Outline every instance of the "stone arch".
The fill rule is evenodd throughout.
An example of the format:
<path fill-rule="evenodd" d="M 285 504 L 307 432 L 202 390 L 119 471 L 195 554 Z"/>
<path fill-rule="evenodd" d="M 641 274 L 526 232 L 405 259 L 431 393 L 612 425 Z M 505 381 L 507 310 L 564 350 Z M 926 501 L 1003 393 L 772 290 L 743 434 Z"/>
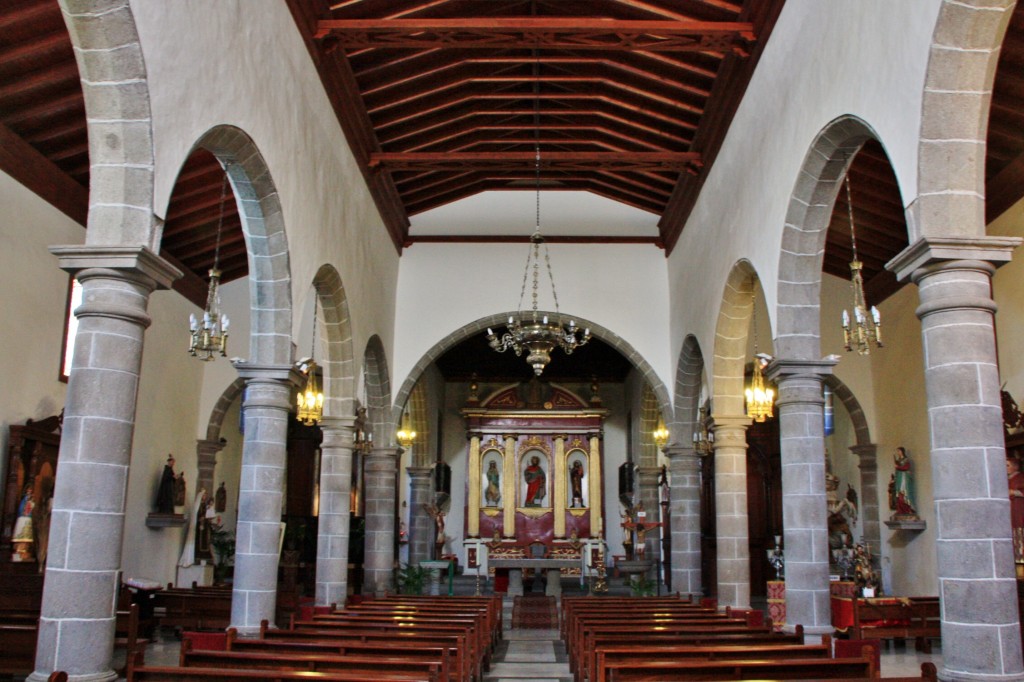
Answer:
<path fill-rule="evenodd" d="M 713 389 L 715 414 L 737 416 L 744 414 L 744 375 L 746 360 L 747 340 L 752 312 L 752 296 L 754 283 L 757 278 L 756 272 L 749 261 L 741 260 L 734 265 L 727 279 L 717 320 L 714 350 Z"/>
<path fill-rule="evenodd" d="M 836 196 L 853 158 L 867 139 L 878 138 L 867 124 L 854 116 L 842 116 L 832 121 L 822 129 L 808 150 L 789 201 L 783 232 L 779 264 L 776 317 L 777 333 L 774 344 L 776 356 L 785 359 L 818 359 L 820 355 L 820 306 L 822 266 L 827 232 Z"/>
<path fill-rule="evenodd" d="M 697 340 L 693 335 L 688 335 L 683 344 L 676 372 L 674 421 L 667 427 L 671 431 L 670 441 L 680 445 L 689 444 L 696 429 L 703 376 L 705 370 L 703 355 Z"/>
<path fill-rule="evenodd" d="M 368 342 L 364 354 L 363 376 L 366 393 L 367 418 L 372 426 L 371 431 L 377 434 L 375 444 L 380 447 L 385 447 L 395 441 L 395 425 L 401 417 L 401 410 L 394 415 L 389 408 L 391 390 L 386 356 L 382 342 L 378 335 L 373 335 Z"/>
<path fill-rule="evenodd" d="M 853 424 L 857 446 L 863 446 L 872 445 L 868 423 L 864 412 L 857 398 L 845 383 L 833 374 L 823 376 L 823 383 L 831 389 L 833 393 L 843 404 Z"/>
<path fill-rule="evenodd" d="M 352 340 L 351 322 L 346 295 L 340 275 L 332 265 L 324 264 L 316 273 L 313 284 L 320 303 L 323 332 L 326 342 L 325 352 L 321 362 L 324 369 L 324 415 L 331 417 L 350 417 L 355 415 L 355 364 Z"/>
<path fill-rule="evenodd" d="M 104 3 L 101 11 L 91 4 L 60 0 L 61 9 L 73 44 L 85 101 L 89 147 L 90 174 L 89 207 L 85 240 L 88 245 L 120 244 L 145 246 L 157 253 L 160 236 L 153 210 L 154 186 L 154 147 L 148 78 L 135 20 L 128 0 Z"/>
<path fill-rule="evenodd" d="M 420 359 L 411 370 L 396 395 L 393 410 L 394 419 L 399 418 L 409 395 L 416 383 L 430 364 L 446 351 L 471 336 L 484 332 L 487 328 L 504 326 L 510 315 L 516 315 L 516 310 L 491 315 L 469 323 L 454 331 L 431 347 Z M 668 425 L 672 420 L 671 402 L 667 388 L 647 361 L 626 341 L 605 327 L 579 317 L 574 317 L 580 327 L 590 328 L 592 336 L 600 339 L 617 350 L 630 361 L 642 377 L 651 387 L 657 398 L 663 421 Z M 555 312 L 541 311 L 540 314 L 555 316 Z"/>
<path fill-rule="evenodd" d="M 214 442 L 219 441 L 225 415 L 234 401 L 237 399 L 244 389 L 245 385 L 245 380 L 240 377 L 234 380 L 224 391 L 218 399 L 211 411 L 207 426 L 206 437 L 207 441 Z"/>
<path fill-rule="evenodd" d="M 199 138 L 194 148 L 202 148 L 212 153 L 225 168 L 237 204 L 248 255 L 250 290 L 251 324 L 249 362 L 255 364 L 290 365 L 292 360 L 291 337 L 292 298 L 288 249 L 282 209 L 276 187 L 264 158 L 249 135 L 235 126 L 220 125 L 211 129 Z"/>
<path fill-rule="evenodd" d="M 943 0 L 934 29 L 924 84 L 918 157 L 918 178 L 917 197 L 907 210 L 911 245 L 922 236 L 980 237 L 985 234 L 985 152 L 991 95 L 1001 45 L 1016 4 L 1016 0 Z"/>

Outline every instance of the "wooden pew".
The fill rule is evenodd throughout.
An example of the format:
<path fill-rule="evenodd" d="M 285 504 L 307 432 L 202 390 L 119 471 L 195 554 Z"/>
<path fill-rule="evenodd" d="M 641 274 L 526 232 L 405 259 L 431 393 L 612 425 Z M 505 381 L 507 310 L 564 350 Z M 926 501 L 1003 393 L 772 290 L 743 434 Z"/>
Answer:
<path fill-rule="evenodd" d="M 875 677 L 873 662 L 866 658 L 843 658 L 813 659 L 793 658 L 738 660 L 688 660 L 684 666 L 675 660 L 638 660 L 609 663 L 606 668 L 608 682 L 688 682 L 698 680 L 755 680 L 776 679 L 843 679 L 847 678 L 870 679 Z"/>
<path fill-rule="evenodd" d="M 116 611 L 115 622 L 115 633 L 114 648 L 124 648 L 126 652 L 125 665 L 116 672 L 123 677 L 126 673 L 127 663 L 137 650 L 144 650 L 147 642 L 139 638 L 140 624 L 138 604 L 129 604 L 128 609 Z"/>
<path fill-rule="evenodd" d="M 343 640 L 301 641 L 245 639 L 230 637 L 229 651 L 244 652 L 316 653 L 346 655 L 399 655 L 440 663 L 440 679 L 457 681 L 463 679 L 455 667 L 456 652 L 446 646 L 429 646 L 408 642 L 390 640 L 386 642 L 368 642 Z"/>
<path fill-rule="evenodd" d="M 393 595 L 364 601 L 359 604 L 347 607 L 345 611 L 376 610 L 385 610 L 390 609 L 453 612 L 468 610 L 475 612 L 481 612 L 485 615 L 486 625 L 495 643 L 503 637 L 502 608 L 501 597 L 433 597 Z"/>
<path fill-rule="evenodd" d="M 229 680 L 245 680 L 251 682 L 284 682 L 293 680 L 333 682 L 367 682 L 368 678 L 375 682 L 429 682 L 428 678 L 415 673 L 391 672 L 373 672 L 370 678 L 365 670 L 320 672 L 304 670 L 258 669 L 233 669 L 222 667 L 192 667 L 188 668 L 165 666 L 146 666 L 142 652 L 136 652 L 128 664 L 127 682 L 215 682 Z"/>
<path fill-rule="evenodd" d="M 387 643 L 447 647 L 453 659 L 452 668 L 458 680 L 480 679 L 482 672 L 481 662 L 470 659 L 468 653 L 467 636 L 464 631 L 452 632 L 439 632 L 421 628 L 414 629 L 404 628 L 398 631 L 390 630 L 339 627 L 321 628 L 297 628 L 293 630 L 270 629 L 267 625 L 267 621 L 262 621 L 260 639 L 270 641 L 305 642 L 327 642 L 343 644 L 348 642 Z M 242 640 L 232 637 L 232 633 L 229 629 L 228 645 L 229 651 L 242 644 Z"/>
<path fill-rule="evenodd" d="M 27 675 L 34 670 L 36 645 L 38 636 L 38 622 L 30 624 L 20 623 L 6 624 L 0 623 L 0 674 L 9 675 Z"/>
<path fill-rule="evenodd" d="M 194 651 L 183 648 L 178 662 L 182 668 L 196 667 L 234 669 L 295 670 L 327 672 L 361 672 L 369 679 L 375 679 L 379 675 L 389 676 L 393 673 L 411 673 L 433 682 L 441 682 L 441 664 L 435 660 L 425 660 L 414 655 L 408 655 L 400 649 L 392 649 L 390 655 L 383 653 L 372 655 L 306 652 L 234 651 L 230 652 Z"/>
<path fill-rule="evenodd" d="M 160 624 L 181 629 L 198 630 L 208 629 L 221 630 L 230 625 L 231 611 L 231 593 L 222 594 L 176 588 L 173 588 L 155 593 L 154 599 Z"/>
<path fill-rule="evenodd" d="M 751 646 L 764 645 L 797 647 L 805 644 L 802 626 L 797 625 L 795 633 L 779 633 L 760 630 L 739 633 L 729 632 L 724 633 L 711 630 L 695 633 L 681 634 L 673 632 L 655 631 L 649 630 L 645 633 L 608 631 L 595 632 L 587 641 L 587 648 L 573 670 L 576 680 L 580 681 L 589 677 L 590 671 L 595 670 L 597 658 L 596 652 L 609 647 L 621 647 L 635 645 L 642 640 L 645 645 L 674 646 Z M 831 638 L 824 636 L 822 644 L 831 645 Z"/>
<path fill-rule="evenodd" d="M 449 606 L 390 604 L 374 604 L 371 602 L 347 608 L 343 611 L 325 615 L 315 615 L 311 620 L 315 621 L 337 616 L 351 615 L 372 617 L 382 615 L 391 617 L 439 618 L 449 622 L 468 619 L 473 621 L 481 634 L 480 640 L 481 648 L 492 651 L 500 638 L 500 630 L 492 614 L 484 608 L 453 605 Z"/>
<path fill-rule="evenodd" d="M 909 598 L 883 599 L 878 600 L 857 598 L 852 600 L 853 623 L 849 630 L 850 639 L 891 639 L 902 638 L 915 640 L 915 648 L 926 653 L 931 653 L 931 638 L 941 638 L 941 628 L 940 605 L 937 597 L 913 597 Z"/>
<path fill-rule="evenodd" d="M 614 664 L 642 661 L 672 661 L 682 665 L 687 665 L 693 660 L 795 659 L 830 659 L 832 655 L 831 644 L 788 646 L 781 646 L 773 644 L 737 644 L 697 646 L 668 644 L 663 646 L 645 643 L 639 646 L 600 647 L 596 652 L 595 676 L 591 679 L 600 682 L 608 682 L 610 667 Z"/>

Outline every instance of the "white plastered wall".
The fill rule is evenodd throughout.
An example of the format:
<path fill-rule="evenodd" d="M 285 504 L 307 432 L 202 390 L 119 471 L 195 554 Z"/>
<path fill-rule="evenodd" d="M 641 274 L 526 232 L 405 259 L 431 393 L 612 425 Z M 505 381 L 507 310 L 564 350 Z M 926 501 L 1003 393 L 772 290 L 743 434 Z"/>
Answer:
<path fill-rule="evenodd" d="M 267 164 L 279 194 L 289 248 L 294 311 L 311 309 L 312 280 L 322 263 L 332 263 L 340 273 L 348 300 L 355 348 L 364 348 L 369 337 L 377 333 L 390 355 L 398 258 L 355 162 L 314 67 L 285 3 L 269 0 L 223 0 L 213 3 L 196 0 L 179 0 L 172 3 L 138 0 L 132 2 L 148 72 L 156 154 L 155 211 L 164 214 L 179 170 L 196 140 L 216 125 L 233 125 L 245 131 L 253 140 Z M 247 358 L 249 349 L 234 344 L 232 354 Z M 292 328 L 296 332 L 302 315 L 293 313 Z"/>
<path fill-rule="evenodd" d="M 479 319 L 517 308 L 528 248 L 526 244 L 439 244 L 421 243 L 404 250 L 398 283 L 395 360 L 392 387 L 398 389 L 416 363 L 436 344 L 460 328 Z M 649 245 L 548 244 L 561 311 L 570 317 L 588 320 L 616 333 L 645 359 L 668 388 L 673 385 L 670 353 L 665 341 L 667 290 L 664 251 Z M 542 262 L 538 306 L 545 310 L 554 310 L 545 268 Z M 524 308 L 529 310 L 531 285 L 528 281 Z"/>

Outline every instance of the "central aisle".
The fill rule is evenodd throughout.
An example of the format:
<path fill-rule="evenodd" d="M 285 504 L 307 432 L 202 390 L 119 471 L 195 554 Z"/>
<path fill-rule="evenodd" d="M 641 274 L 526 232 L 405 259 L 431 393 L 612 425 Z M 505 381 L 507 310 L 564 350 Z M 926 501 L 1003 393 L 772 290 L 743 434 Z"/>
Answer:
<path fill-rule="evenodd" d="M 489 682 L 500 682 L 508 680 L 530 680 L 534 682 L 571 682 L 572 676 L 568 665 L 566 651 L 557 629 L 505 629 L 504 638 L 497 650 L 490 670 L 484 674 L 484 681 Z"/>

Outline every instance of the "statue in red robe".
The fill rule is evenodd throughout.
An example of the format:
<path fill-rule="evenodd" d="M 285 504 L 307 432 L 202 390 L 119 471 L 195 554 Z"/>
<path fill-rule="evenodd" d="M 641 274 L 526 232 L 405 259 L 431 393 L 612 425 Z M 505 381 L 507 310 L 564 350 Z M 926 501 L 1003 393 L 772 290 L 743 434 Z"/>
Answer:
<path fill-rule="evenodd" d="M 524 470 L 524 479 L 527 483 L 527 487 L 524 502 L 524 506 L 529 507 L 540 507 L 546 494 L 546 475 L 543 469 L 540 465 L 540 460 L 539 456 L 533 456 L 530 461 L 530 465 Z"/>

